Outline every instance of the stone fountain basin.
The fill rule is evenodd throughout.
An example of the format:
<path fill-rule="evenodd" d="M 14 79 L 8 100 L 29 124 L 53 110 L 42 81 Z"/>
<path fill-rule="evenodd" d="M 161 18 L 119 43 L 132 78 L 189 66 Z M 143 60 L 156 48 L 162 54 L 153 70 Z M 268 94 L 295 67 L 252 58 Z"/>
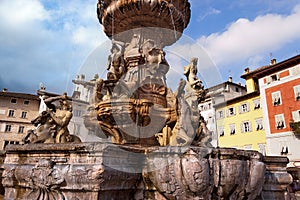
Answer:
<path fill-rule="evenodd" d="M 5 188 L 4 199 L 28 199 L 28 194 L 40 188 L 36 181 L 38 180 L 46 186 L 59 177 L 63 182 L 47 191 L 61 194 L 67 199 L 84 199 L 89 200 L 104 199 L 157 199 L 161 200 L 174 199 L 227 199 L 232 200 L 245 199 L 252 200 L 272 199 L 279 200 L 284 199 L 284 193 L 287 185 L 292 182 L 292 178 L 286 171 L 286 165 L 289 160 L 285 157 L 264 157 L 256 151 L 248 151 L 225 148 L 207 148 L 191 146 L 179 147 L 145 147 L 129 145 L 116 145 L 108 143 L 80 143 L 76 144 L 43 144 L 21 145 L 8 145 L 5 150 L 5 159 L 1 165 L 3 170 L 1 187 Z M 33 172 L 37 171 L 42 172 L 43 167 L 36 165 L 44 160 L 53 162 L 54 166 L 50 166 L 50 172 L 56 172 L 52 179 L 45 179 Z"/>
<path fill-rule="evenodd" d="M 183 31 L 186 27 L 189 22 L 190 18 L 190 3 L 186 0 L 175 0 L 171 1 L 151 0 L 143 0 L 139 1 L 133 0 L 118 0 L 114 1 L 108 0 L 104 0 L 104 5 L 99 1 L 97 12 L 99 21 L 104 27 L 104 31 L 108 37 L 122 33 L 132 29 L 138 28 L 149 27 L 157 27 L 166 29 L 171 30 L 177 32 L 172 38 L 168 33 L 162 41 L 165 45 L 170 45 L 176 41 L 180 36 Z"/>

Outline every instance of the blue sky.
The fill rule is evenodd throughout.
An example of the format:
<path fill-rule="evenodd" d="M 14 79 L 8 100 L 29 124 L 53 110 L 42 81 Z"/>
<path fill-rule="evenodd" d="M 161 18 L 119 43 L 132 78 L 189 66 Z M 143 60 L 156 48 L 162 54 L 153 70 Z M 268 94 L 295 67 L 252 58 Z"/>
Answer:
<path fill-rule="evenodd" d="M 96 0 L 0 0 L 0 9 L 0 88 L 7 88 L 12 91 L 35 93 L 41 82 L 46 86 L 48 91 L 59 93 L 66 91 L 70 92 L 73 88 L 71 81 L 79 73 L 87 73 L 87 79 L 91 79 L 87 71 L 91 70 L 96 73 L 104 74 L 109 44 L 109 40 L 104 34 L 96 16 Z M 202 49 L 214 64 L 215 73 L 210 73 L 211 68 L 204 59 L 199 59 L 198 67 L 200 72 L 199 76 L 204 79 L 214 79 L 214 81 L 206 81 L 208 87 L 226 80 L 232 75 L 235 82 L 244 82 L 239 78 L 246 66 L 254 69 L 260 66 L 269 64 L 271 57 L 281 61 L 300 53 L 300 0 L 190 0 L 192 7 L 192 17 L 181 41 L 188 37 L 190 42 L 186 44 L 179 43 L 173 47 L 168 48 L 170 52 L 170 64 L 177 60 L 171 55 L 176 49 L 185 50 Z M 198 55 L 185 55 L 185 62 L 179 62 L 183 64 L 187 63 L 190 58 Z M 96 58 L 87 59 L 97 54 Z M 219 77 L 215 80 L 212 74 Z"/>

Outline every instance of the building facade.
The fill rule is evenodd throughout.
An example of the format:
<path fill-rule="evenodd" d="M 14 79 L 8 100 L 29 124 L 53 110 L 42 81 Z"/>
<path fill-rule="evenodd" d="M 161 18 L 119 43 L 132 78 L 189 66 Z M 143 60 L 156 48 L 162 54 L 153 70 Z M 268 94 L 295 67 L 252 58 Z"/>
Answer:
<path fill-rule="evenodd" d="M 31 124 L 31 120 L 38 116 L 39 110 L 40 100 L 38 96 L 36 95 L 20 93 L 8 92 L 5 88 L 0 94 L 0 150 L 3 150 L 7 144 L 17 144 L 22 143 L 22 138 L 24 137 L 28 130 L 35 127 Z"/>
<path fill-rule="evenodd" d="M 260 103 L 260 96 L 258 91 L 256 91 L 230 100 L 220 104 L 215 105 L 216 113 L 217 124 L 218 140 L 220 147 L 229 147 L 248 150 L 256 150 L 260 152 L 265 155 L 267 150 L 266 143 L 265 128 L 263 120 L 263 114 L 262 109 Z"/>
<path fill-rule="evenodd" d="M 261 105 L 261 100 L 257 81 L 251 77 L 246 77 L 246 85 L 247 93 L 237 97 L 221 103 L 215 105 L 218 137 L 219 147 L 229 147 L 248 150 L 257 150 L 266 156 L 267 150 L 264 121 L 263 118 L 263 113 Z"/>
<path fill-rule="evenodd" d="M 263 112 L 264 114 L 264 120 L 266 131 L 266 137 L 268 149 L 268 153 L 271 155 L 283 155 L 288 157 L 290 161 L 289 167 L 300 167 L 300 153 L 299 149 L 300 143 L 299 138 L 295 132 L 291 127 L 292 124 L 300 121 L 300 55 L 296 56 L 278 63 L 276 63 L 274 59 L 270 66 L 264 66 L 253 71 L 242 75 L 245 77 L 252 77 L 258 81 L 261 95 Z"/>
<path fill-rule="evenodd" d="M 206 95 L 205 100 L 201 102 L 198 106 L 202 116 L 206 122 L 207 124 L 207 128 L 211 131 L 212 135 L 212 140 L 211 144 L 215 147 L 219 146 L 218 145 L 218 136 L 217 131 L 216 116 L 216 112 L 214 106 L 216 104 L 222 103 L 236 97 L 244 95 L 246 92 L 246 88 L 240 84 L 237 84 L 232 82 L 232 78 L 230 76 L 229 80 L 223 83 L 214 86 L 207 89 L 206 91 Z"/>

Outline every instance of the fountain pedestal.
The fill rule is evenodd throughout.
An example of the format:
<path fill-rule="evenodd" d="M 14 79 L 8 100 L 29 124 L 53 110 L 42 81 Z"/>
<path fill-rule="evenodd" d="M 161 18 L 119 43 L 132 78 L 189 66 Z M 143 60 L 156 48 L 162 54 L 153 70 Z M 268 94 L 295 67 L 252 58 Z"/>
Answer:
<path fill-rule="evenodd" d="M 172 199 L 264 199 L 282 199 L 287 185 L 292 181 L 291 176 L 286 171 L 287 158 L 281 157 L 263 157 L 257 152 L 232 149 L 210 149 L 199 147 L 138 147 L 100 143 L 83 143 L 81 144 L 35 144 L 26 146 L 14 145 L 6 147 L 6 156 L 3 164 L 2 185 L 5 190 L 4 199 L 85 199 L 89 200 L 100 199 L 159 199 L 163 200 Z"/>

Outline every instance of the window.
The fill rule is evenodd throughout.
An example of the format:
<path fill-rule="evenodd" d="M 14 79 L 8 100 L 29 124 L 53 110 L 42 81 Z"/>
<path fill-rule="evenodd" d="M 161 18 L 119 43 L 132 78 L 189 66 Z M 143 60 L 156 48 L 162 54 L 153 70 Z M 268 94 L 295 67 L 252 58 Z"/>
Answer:
<path fill-rule="evenodd" d="M 74 117 L 78 117 L 82 116 L 82 111 L 80 110 L 74 110 L 73 113 L 74 113 Z"/>
<path fill-rule="evenodd" d="M 19 126 L 18 134 L 19 133 L 24 133 L 24 126 Z"/>
<path fill-rule="evenodd" d="M 236 129 L 235 124 L 230 124 L 230 135 L 234 135 L 236 133 Z"/>
<path fill-rule="evenodd" d="M 279 76 L 276 74 L 272 75 L 271 74 L 271 78 L 272 82 L 279 80 Z"/>
<path fill-rule="evenodd" d="M 236 92 L 239 92 L 239 88 L 237 86 L 235 89 Z"/>
<path fill-rule="evenodd" d="M 261 118 L 257 119 L 256 120 L 256 130 L 258 131 L 259 130 L 263 130 L 264 128 L 263 123 L 263 119 Z"/>
<path fill-rule="evenodd" d="M 25 111 L 23 111 L 21 115 L 21 118 L 26 118 L 27 116 L 27 112 Z"/>
<path fill-rule="evenodd" d="M 272 94 L 272 102 L 274 106 L 277 106 L 282 104 L 281 98 L 281 94 L 280 91 L 278 91 L 273 93 Z"/>
<path fill-rule="evenodd" d="M 298 101 L 300 100 L 300 85 L 296 85 L 298 86 L 294 86 L 294 90 L 295 100 Z"/>
<path fill-rule="evenodd" d="M 276 129 L 281 129 L 285 128 L 285 124 L 284 115 L 282 114 L 278 114 L 280 115 L 275 115 L 275 124 L 276 122 L 275 126 L 276 124 Z"/>
<path fill-rule="evenodd" d="M 281 141 L 279 141 L 278 144 L 279 144 L 280 154 L 283 155 L 287 155 L 289 153 L 289 149 L 287 145 L 287 141 L 285 140 Z"/>
<path fill-rule="evenodd" d="M 225 132 L 224 134 L 224 127 L 219 127 L 219 135 L 220 137 L 224 136 Z"/>
<path fill-rule="evenodd" d="M 200 111 L 203 111 L 204 110 L 204 106 L 202 104 L 200 107 Z"/>
<path fill-rule="evenodd" d="M 281 153 L 281 155 L 288 155 L 289 151 L 288 150 L 288 146 L 282 146 Z"/>
<path fill-rule="evenodd" d="M 24 105 L 28 105 L 29 104 L 29 100 L 24 100 Z"/>
<path fill-rule="evenodd" d="M 17 103 L 17 99 L 13 98 L 12 100 L 11 98 L 11 103 L 13 103 L 13 104 Z"/>
<path fill-rule="evenodd" d="M 294 122 L 299 122 L 300 120 L 300 110 L 296 110 L 298 111 L 294 111 L 293 110 L 292 115 Z"/>
<path fill-rule="evenodd" d="M 14 110 L 9 110 L 8 117 L 14 117 Z"/>
<path fill-rule="evenodd" d="M 234 116 L 236 114 L 235 109 L 236 108 L 233 107 L 229 108 L 227 112 L 227 116 Z"/>
<path fill-rule="evenodd" d="M 217 118 L 218 116 L 218 119 L 224 118 L 224 112 L 225 111 L 222 110 L 218 111 Z"/>
<path fill-rule="evenodd" d="M 241 123 L 241 132 L 243 133 L 247 132 L 251 132 L 252 131 L 252 127 L 251 122 L 247 121 L 245 121 Z"/>
<path fill-rule="evenodd" d="M 278 74 L 274 74 L 274 75 L 269 76 L 266 78 L 267 82 L 267 84 L 270 84 L 272 82 L 281 80 L 280 79 L 280 78 Z"/>
<path fill-rule="evenodd" d="M 5 132 L 11 132 L 11 125 L 6 125 L 5 130 Z"/>
<path fill-rule="evenodd" d="M 291 71 L 293 75 L 297 75 L 300 74 L 300 66 L 296 66 L 298 67 L 293 67 L 291 70 Z"/>
<path fill-rule="evenodd" d="M 249 111 L 249 104 L 248 103 L 244 103 L 240 105 L 239 108 L 239 113 L 244 113 Z"/>
<path fill-rule="evenodd" d="M 4 147 L 5 147 L 9 144 L 19 144 L 19 142 L 17 141 L 4 141 Z"/>
<path fill-rule="evenodd" d="M 214 121 L 214 117 L 213 116 L 209 116 L 207 122 L 207 124 L 214 124 L 215 122 Z"/>
<path fill-rule="evenodd" d="M 254 106 L 254 110 L 261 108 L 260 107 L 260 99 L 255 99 L 253 102 Z"/>

